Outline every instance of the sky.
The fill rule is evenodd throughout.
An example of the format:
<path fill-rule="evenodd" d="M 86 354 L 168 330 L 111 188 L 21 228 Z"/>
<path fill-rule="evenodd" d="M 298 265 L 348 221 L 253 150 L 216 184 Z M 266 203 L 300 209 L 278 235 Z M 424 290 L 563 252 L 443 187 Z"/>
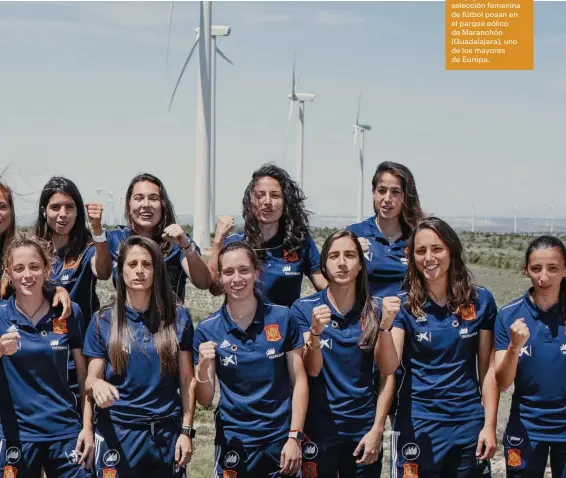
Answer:
<path fill-rule="evenodd" d="M 286 156 L 284 150 L 294 54 L 301 77 L 298 90 L 316 93 L 315 102 L 306 104 L 305 123 L 304 186 L 308 209 L 319 215 L 355 216 L 357 204 L 357 161 L 354 157 L 352 125 L 355 121 L 358 98 L 362 94 L 360 121 L 374 126 L 365 138 L 364 215 L 372 214 L 371 177 L 379 161 L 398 161 L 412 169 L 425 211 L 446 216 L 471 215 L 473 203 L 479 216 L 512 216 L 514 205 L 520 217 L 548 217 L 552 200 L 557 218 L 566 216 L 566 133 L 566 2 L 535 2 L 535 71 L 445 71 L 444 2 L 212 2 L 212 23 L 232 26 L 231 36 L 218 39 L 218 45 L 235 65 L 217 59 L 217 214 L 240 215 L 242 194 L 254 170 L 272 160 L 295 175 L 297 154 L 297 117 L 292 119 Z M 34 213 L 41 188 L 51 175 L 64 175 L 77 183 L 85 200 L 96 200 L 96 188 L 103 188 L 101 199 L 106 201 L 111 190 L 117 205 L 134 174 L 147 171 L 162 178 L 178 214 L 192 214 L 194 199 L 197 57 L 192 58 L 170 112 L 169 100 L 182 65 L 194 41 L 199 19 L 199 2 L 175 2 L 169 66 L 165 63 L 170 2 L 0 2 L 0 168 L 7 168 L 3 179 L 15 189 L 17 215 Z"/>

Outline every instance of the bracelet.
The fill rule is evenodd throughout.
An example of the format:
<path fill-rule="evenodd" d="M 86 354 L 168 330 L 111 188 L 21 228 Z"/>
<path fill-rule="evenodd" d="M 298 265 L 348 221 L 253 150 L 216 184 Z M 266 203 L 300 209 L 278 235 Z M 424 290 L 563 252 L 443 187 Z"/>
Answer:
<path fill-rule="evenodd" d="M 393 326 L 391 326 L 388 328 L 382 328 L 380 325 L 379 330 L 379 331 L 388 332 L 390 332 L 392 330 Z"/>
<path fill-rule="evenodd" d="M 309 338 L 306 343 L 305 346 L 307 350 L 320 350 L 321 348 L 321 346 L 320 341 L 317 345 L 313 346 L 312 342 Z"/>
<path fill-rule="evenodd" d="M 322 334 L 314 334 L 311 330 L 310 335 L 316 337 L 318 337 Z"/>
<path fill-rule="evenodd" d="M 195 374 L 195 379 L 196 379 L 198 383 L 205 384 L 203 383 L 208 383 L 212 380 L 211 379 L 207 369 L 207 373 L 208 379 L 204 381 L 200 380 L 198 374 L 199 376 L 200 368 L 199 366 L 198 369 L 196 373 Z"/>

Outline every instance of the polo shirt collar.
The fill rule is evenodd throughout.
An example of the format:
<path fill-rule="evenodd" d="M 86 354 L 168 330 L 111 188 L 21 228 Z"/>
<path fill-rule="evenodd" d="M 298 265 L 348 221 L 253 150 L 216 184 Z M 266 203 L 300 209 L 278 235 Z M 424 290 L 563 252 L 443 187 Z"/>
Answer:
<path fill-rule="evenodd" d="M 357 297 L 353 307 L 348 313 L 344 316 L 334 307 L 328 296 L 328 286 L 320 292 L 323 303 L 329 307 L 331 311 L 332 316 L 336 318 L 339 322 L 343 322 L 348 320 L 349 318 L 354 317 L 357 319 L 361 314 L 363 306 L 360 302 L 359 297 Z"/>
<path fill-rule="evenodd" d="M 527 308 L 534 318 L 536 319 L 540 316 L 543 315 L 547 317 L 551 316 L 554 317 L 559 317 L 561 314 L 560 302 L 558 302 L 551 307 L 548 311 L 544 311 L 537 306 L 531 296 L 534 289 L 532 286 L 524 295 L 524 302 Z"/>
<path fill-rule="evenodd" d="M 265 305 L 262 299 L 258 295 L 254 294 L 256 298 L 257 302 L 257 308 L 253 319 L 246 331 L 242 330 L 231 317 L 228 311 L 226 301 L 222 306 L 221 311 L 221 315 L 224 326 L 227 332 L 231 334 L 234 333 L 247 333 L 247 330 L 251 330 L 253 328 L 263 324 L 265 311 Z"/>
<path fill-rule="evenodd" d="M 49 311 L 38 323 L 34 325 L 24 314 L 20 312 L 16 306 L 15 301 L 15 294 L 8 299 L 7 305 L 9 312 L 9 320 L 13 323 L 17 324 L 21 326 L 30 326 L 34 327 L 50 321 L 54 318 L 61 316 L 62 309 L 60 306 L 55 309 L 52 307 L 50 307 Z"/>

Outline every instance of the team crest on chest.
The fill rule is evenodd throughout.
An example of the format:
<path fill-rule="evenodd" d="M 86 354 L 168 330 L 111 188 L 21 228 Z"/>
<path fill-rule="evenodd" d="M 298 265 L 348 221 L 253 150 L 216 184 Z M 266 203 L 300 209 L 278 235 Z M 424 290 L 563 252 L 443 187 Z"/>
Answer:
<path fill-rule="evenodd" d="M 303 478 L 317 478 L 318 476 L 317 468 L 317 464 L 313 462 L 305 462 L 302 467 L 303 475 L 302 473 Z"/>
<path fill-rule="evenodd" d="M 508 466 L 512 467 L 516 467 L 521 466 L 522 462 L 521 454 L 521 450 L 512 448 L 508 450 Z"/>
<path fill-rule="evenodd" d="M 463 320 L 469 320 L 467 321 L 473 320 L 477 318 L 474 304 L 470 304 L 470 305 L 464 308 L 461 308 L 460 313 L 461 316 Z"/>
<path fill-rule="evenodd" d="M 67 320 L 63 318 L 59 318 L 61 319 L 54 319 L 52 320 L 53 328 L 53 332 L 56 334 L 65 334 L 68 332 L 67 327 Z"/>
<path fill-rule="evenodd" d="M 406 463 L 403 466 L 403 478 L 419 478 L 418 471 L 418 464 L 414 464 Z"/>
<path fill-rule="evenodd" d="M 116 478 L 116 475 L 117 473 L 115 469 L 108 468 L 104 468 L 102 471 L 102 478 Z"/>
<path fill-rule="evenodd" d="M 222 474 L 222 478 L 237 478 L 237 472 L 233 470 L 224 470 Z"/>
<path fill-rule="evenodd" d="M 271 342 L 274 342 L 280 340 L 282 338 L 277 324 L 271 324 L 273 325 L 268 325 L 264 328 L 267 340 Z"/>
<path fill-rule="evenodd" d="M 3 478 L 17 478 L 17 474 L 18 470 L 13 466 L 5 466 L 4 469 Z"/>
<path fill-rule="evenodd" d="M 283 254 L 285 262 L 297 262 L 299 261 L 299 257 L 296 251 L 289 252 L 285 250 L 284 249 Z"/>

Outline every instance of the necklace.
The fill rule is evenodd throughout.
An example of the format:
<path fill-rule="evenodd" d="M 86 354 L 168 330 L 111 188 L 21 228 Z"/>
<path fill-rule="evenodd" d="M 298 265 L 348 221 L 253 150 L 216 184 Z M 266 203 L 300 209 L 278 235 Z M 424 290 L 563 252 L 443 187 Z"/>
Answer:
<path fill-rule="evenodd" d="M 44 301 L 42 301 L 40 305 L 32 315 L 27 314 L 20 305 L 16 302 L 15 303 L 17 309 L 28 318 L 28 319 L 33 321 L 33 319 L 35 316 L 43 306 L 44 305 Z"/>

